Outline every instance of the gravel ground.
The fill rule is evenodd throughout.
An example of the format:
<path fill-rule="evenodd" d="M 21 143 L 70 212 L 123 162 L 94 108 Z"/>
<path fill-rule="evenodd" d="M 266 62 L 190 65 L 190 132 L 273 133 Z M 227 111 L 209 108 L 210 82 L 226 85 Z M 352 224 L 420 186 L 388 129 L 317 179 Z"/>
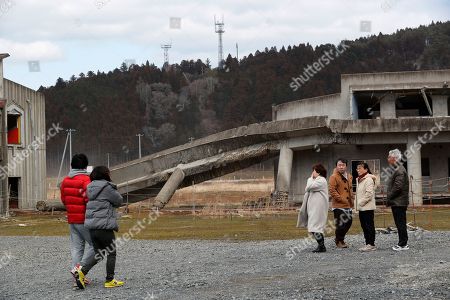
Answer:
<path fill-rule="evenodd" d="M 264 241 L 258 242 L 206 241 L 191 240 L 187 241 L 131 241 L 119 249 L 116 270 L 117 278 L 126 280 L 125 287 L 105 290 L 102 286 L 106 263 L 100 263 L 91 271 L 90 276 L 94 281 L 86 290 L 73 290 L 68 265 L 70 258 L 68 237 L 0 237 L 0 299 L 390 299 L 450 299 L 450 232 L 426 232 L 420 236 L 409 235 L 411 250 L 399 253 L 389 249 L 397 240 L 397 235 L 377 235 L 378 250 L 370 253 L 359 253 L 357 248 L 361 246 L 363 238 L 359 235 L 348 237 L 349 249 L 335 249 L 330 238 L 326 241 L 328 252 L 319 254 L 310 253 L 311 247 L 298 251 L 293 255 L 290 249 L 295 246 L 302 245 L 302 240 Z"/>

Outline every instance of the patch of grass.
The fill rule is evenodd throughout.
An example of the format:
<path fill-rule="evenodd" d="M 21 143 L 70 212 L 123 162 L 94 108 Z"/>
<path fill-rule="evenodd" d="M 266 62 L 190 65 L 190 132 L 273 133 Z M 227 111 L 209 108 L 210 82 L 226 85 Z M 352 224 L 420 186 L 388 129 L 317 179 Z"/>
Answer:
<path fill-rule="evenodd" d="M 26 216 L 13 217 L 6 220 L 0 220 L 0 235 L 3 236 L 63 236 L 69 234 L 69 228 L 63 214 L 54 216 L 48 215 L 28 215 Z"/>
<path fill-rule="evenodd" d="M 296 228 L 297 214 L 290 213 L 286 214 L 261 215 L 257 218 L 253 216 L 212 217 L 185 215 L 162 214 L 154 221 L 149 224 L 143 221 L 146 216 L 143 212 L 139 218 L 137 214 L 130 214 L 125 218 L 121 218 L 119 222 L 120 230 L 118 237 L 127 232 L 133 233 L 133 238 L 154 240 L 177 239 L 229 240 L 234 241 L 285 239 L 297 239 L 307 236 L 307 230 Z M 0 221 L 0 236 L 65 236 L 69 234 L 68 225 L 63 215 L 27 215 Z M 417 210 L 415 214 L 416 225 L 429 230 L 450 230 L 450 208 L 439 208 L 431 210 Z M 388 210 L 384 213 L 377 213 L 375 220 L 376 227 L 394 226 L 392 215 Z M 357 215 L 353 220 L 353 224 L 350 230 L 350 234 L 356 234 L 362 232 Z M 408 222 L 414 222 L 414 209 L 409 209 L 408 214 Z M 138 220 L 142 224 L 140 232 L 136 231 Z M 332 213 L 329 213 L 329 220 L 332 220 Z M 18 226 L 23 223 L 27 226 Z"/>
<path fill-rule="evenodd" d="M 282 239 L 291 239 L 306 235 L 306 231 L 295 228 L 296 217 L 292 215 L 283 215 L 261 216 L 260 218 L 250 217 L 210 217 L 174 216 L 164 215 L 159 217 L 156 221 L 149 225 L 136 236 L 137 239 L 185 239 L 238 240 L 259 240 Z M 134 225 L 136 221 L 134 218 L 121 222 L 123 233 Z"/>

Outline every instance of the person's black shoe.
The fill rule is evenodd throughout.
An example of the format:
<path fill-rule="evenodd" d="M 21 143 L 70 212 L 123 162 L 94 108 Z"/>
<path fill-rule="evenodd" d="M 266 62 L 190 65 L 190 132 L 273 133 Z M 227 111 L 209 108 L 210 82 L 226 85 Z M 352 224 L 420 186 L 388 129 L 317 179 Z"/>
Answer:
<path fill-rule="evenodd" d="M 324 246 L 319 246 L 311 252 L 316 253 L 326 252 L 326 247 Z"/>

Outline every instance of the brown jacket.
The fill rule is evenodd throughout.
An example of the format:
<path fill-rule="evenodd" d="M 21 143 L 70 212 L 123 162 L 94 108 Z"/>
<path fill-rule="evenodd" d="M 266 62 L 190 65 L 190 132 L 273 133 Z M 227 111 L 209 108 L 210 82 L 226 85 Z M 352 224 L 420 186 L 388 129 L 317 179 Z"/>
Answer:
<path fill-rule="evenodd" d="M 352 178 L 351 174 L 347 172 L 348 180 L 335 169 L 329 180 L 329 194 L 332 200 L 332 208 L 353 208 L 354 204 L 353 199 Z"/>

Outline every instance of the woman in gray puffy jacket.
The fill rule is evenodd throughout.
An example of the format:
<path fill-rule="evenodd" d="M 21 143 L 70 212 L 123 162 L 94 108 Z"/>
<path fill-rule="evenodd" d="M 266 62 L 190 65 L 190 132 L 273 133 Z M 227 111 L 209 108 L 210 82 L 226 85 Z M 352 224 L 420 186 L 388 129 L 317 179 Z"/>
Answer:
<path fill-rule="evenodd" d="M 85 223 L 85 227 L 89 230 L 95 252 L 95 260 L 91 263 L 80 267 L 74 274 L 77 284 L 80 289 L 85 289 L 84 277 L 92 267 L 107 256 L 106 269 L 107 276 L 104 286 L 106 288 L 122 286 L 124 282 L 114 279 L 116 256 L 115 236 L 114 231 L 118 231 L 118 226 L 116 208 L 120 207 L 124 200 L 117 190 L 116 185 L 111 182 L 110 173 L 109 169 L 104 166 L 99 166 L 94 168 L 90 176 L 91 182 L 87 187 L 87 196 L 89 200 L 86 206 Z"/>

